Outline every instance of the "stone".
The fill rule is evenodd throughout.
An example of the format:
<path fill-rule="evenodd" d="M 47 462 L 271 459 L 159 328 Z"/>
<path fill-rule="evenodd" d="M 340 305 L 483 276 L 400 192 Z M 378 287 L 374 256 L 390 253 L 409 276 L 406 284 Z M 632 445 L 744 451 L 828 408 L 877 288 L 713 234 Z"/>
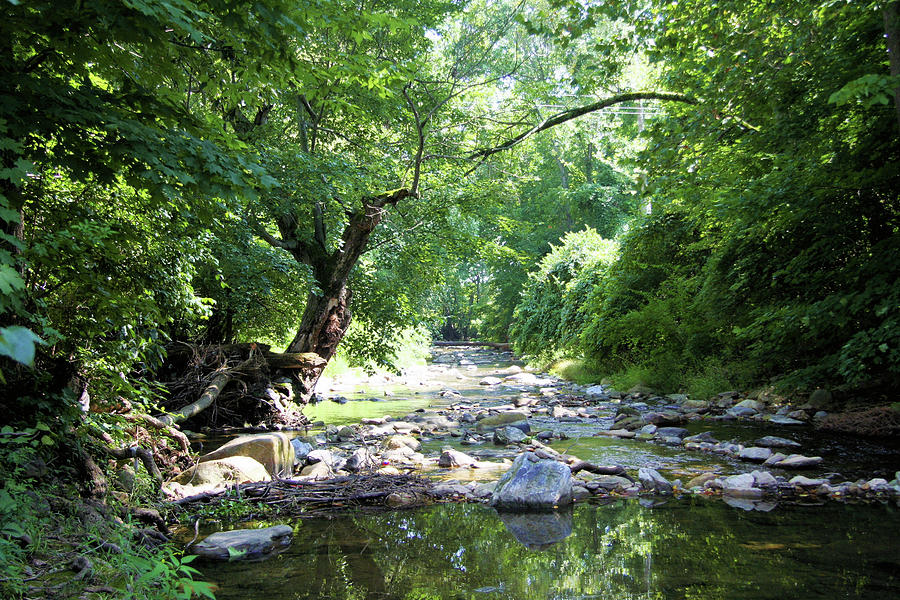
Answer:
<path fill-rule="evenodd" d="M 337 431 L 337 436 L 343 441 L 353 440 L 357 438 L 357 433 L 353 427 L 347 426 L 343 426 Z"/>
<path fill-rule="evenodd" d="M 717 475 L 713 473 L 704 473 L 695 477 L 688 481 L 686 488 L 689 489 L 697 487 L 703 487 L 709 481 L 711 481 L 717 478 Z"/>
<path fill-rule="evenodd" d="M 809 419 L 808 415 L 805 411 L 801 410 L 790 411 L 786 416 L 789 418 L 803 422 Z"/>
<path fill-rule="evenodd" d="M 191 547 L 190 552 L 199 556 L 216 560 L 259 560 L 270 556 L 290 545 L 293 532 L 292 527 L 285 525 L 278 525 L 261 529 L 241 529 L 214 533 Z"/>
<path fill-rule="evenodd" d="M 783 425 L 801 425 L 805 424 L 804 421 L 792 418 L 788 416 L 776 415 L 772 415 L 768 420 L 772 423 Z"/>
<path fill-rule="evenodd" d="M 587 488 L 580 485 L 573 485 L 572 490 L 572 496 L 573 502 L 580 502 L 585 500 L 591 497 L 591 492 Z"/>
<path fill-rule="evenodd" d="M 765 409 L 765 405 L 761 402 L 757 400 L 745 399 L 735 404 L 733 408 L 748 408 L 752 409 L 756 413 L 763 412 Z"/>
<path fill-rule="evenodd" d="M 551 412 L 551 416 L 556 419 L 567 418 L 577 418 L 578 414 L 574 411 L 564 407 L 560 406 L 554 406 Z"/>
<path fill-rule="evenodd" d="M 363 447 L 357 449 L 347 460 L 343 468 L 351 472 L 357 472 L 363 469 L 376 467 L 375 461 L 371 456 L 367 448 Z"/>
<path fill-rule="evenodd" d="M 587 396 L 608 396 L 606 388 L 602 385 L 595 385 L 589 387 L 584 390 L 584 394 Z"/>
<path fill-rule="evenodd" d="M 288 436 L 282 433 L 267 433 L 255 435 L 244 435 L 230 441 L 219 448 L 199 458 L 199 463 L 239 456 L 248 457 L 263 465 L 270 474 L 281 477 L 288 477 L 292 473 L 295 457 L 295 451 Z"/>
<path fill-rule="evenodd" d="M 254 459 L 246 456 L 234 456 L 226 458 L 202 462 L 186 470 L 171 481 L 179 484 L 198 486 L 202 485 L 219 486 L 249 482 L 270 481 L 271 476 L 264 466 Z"/>
<path fill-rule="evenodd" d="M 615 429 L 613 430 L 604 430 L 600 431 L 595 434 L 599 436 L 616 437 L 620 438 L 629 439 L 634 438 L 636 435 L 634 431 L 630 431 L 623 429 Z"/>
<path fill-rule="evenodd" d="M 683 394 L 669 394 L 665 397 L 673 402 L 674 402 L 683 404 L 689 400 L 688 396 Z"/>
<path fill-rule="evenodd" d="M 601 488 L 607 491 L 623 490 L 631 486 L 633 482 L 626 478 L 612 475 L 605 475 L 596 477 L 589 482 L 590 487 Z"/>
<path fill-rule="evenodd" d="M 394 492 L 385 497 L 385 505 L 392 508 L 402 508 L 416 505 L 418 501 L 415 495 L 405 492 Z"/>
<path fill-rule="evenodd" d="M 755 487 L 737 487 L 729 488 L 727 487 L 723 489 L 723 494 L 730 497 L 752 500 L 760 499 L 764 497 L 765 493 L 763 490 Z"/>
<path fill-rule="evenodd" d="M 526 440 L 528 436 L 519 429 L 511 426 L 504 427 L 495 429 L 493 433 L 493 443 L 497 445 L 504 445 L 522 442 Z"/>
<path fill-rule="evenodd" d="M 334 475 L 330 466 L 323 461 L 306 466 L 302 469 L 300 473 L 301 476 L 316 480 L 329 479 Z"/>
<path fill-rule="evenodd" d="M 643 415 L 643 421 L 647 423 L 651 423 L 659 426 L 678 425 L 686 421 L 685 415 L 674 411 L 663 411 L 661 412 L 649 412 Z"/>
<path fill-rule="evenodd" d="M 765 436 L 755 441 L 756 445 L 769 448 L 786 448 L 799 447 L 802 445 L 792 440 L 775 436 Z"/>
<path fill-rule="evenodd" d="M 336 461 L 334 454 L 330 450 L 324 449 L 318 449 L 308 453 L 307 460 L 308 464 L 315 464 L 323 461 L 327 466 L 332 467 Z"/>
<path fill-rule="evenodd" d="M 755 462 L 763 462 L 772 456 L 773 452 L 769 448 L 757 447 L 748 447 L 750 448 L 745 448 L 739 452 L 739 459 Z"/>
<path fill-rule="evenodd" d="M 673 485 L 656 470 L 649 468 L 640 468 L 638 474 L 638 478 L 643 488 L 650 491 L 655 491 L 662 494 L 671 494 L 673 491 Z"/>
<path fill-rule="evenodd" d="M 718 442 L 709 431 L 707 431 L 694 435 L 683 438 L 683 441 L 687 443 L 688 442 L 700 443 L 704 442 L 709 443 L 716 443 Z"/>
<path fill-rule="evenodd" d="M 520 411 L 508 411 L 486 417 L 480 420 L 476 424 L 477 431 L 490 431 L 496 428 L 509 425 L 518 427 L 526 433 L 530 433 L 530 428 L 527 423 L 528 414 Z M 524 421 L 525 430 L 521 425 Z"/>
<path fill-rule="evenodd" d="M 489 376 L 482 379 L 479 383 L 479 385 L 488 386 L 492 386 L 499 385 L 503 380 L 498 377 L 493 376 Z"/>
<path fill-rule="evenodd" d="M 789 483 L 795 486 L 807 488 L 818 487 L 824 484 L 827 484 L 827 480 L 823 479 L 813 479 L 798 475 L 789 480 Z"/>
<path fill-rule="evenodd" d="M 708 411 L 710 407 L 710 403 L 706 401 L 698 400 L 688 400 L 683 402 L 681 406 L 683 410 L 691 412 L 701 412 Z"/>
<path fill-rule="evenodd" d="M 648 424 L 639 429 L 637 433 L 642 434 L 649 435 L 651 436 L 655 434 L 659 428 L 655 425 L 651 424 Z"/>
<path fill-rule="evenodd" d="M 759 471 L 755 470 L 751 472 L 754 480 L 754 485 L 757 487 L 773 487 L 779 483 L 774 476 L 767 471 Z"/>
<path fill-rule="evenodd" d="M 736 406 L 731 408 L 726 413 L 735 417 L 746 417 L 753 416 L 759 413 L 754 408 L 747 407 Z"/>
<path fill-rule="evenodd" d="M 778 462 L 786 458 L 786 455 L 779 452 L 776 452 L 768 459 L 763 463 L 766 465 L 773 465 Z"/>
<path fill-rule="evenodd" d="M 562 541 L 572 534 L 573 529 L 572 510 L 531 513 L 522 513 L 500 512 L 499 517 L 509 531 L 517 541 L 527 548 L 533 550 L 544 550 Z"/>
<path fill-rule="evenodd" d="M 547 380 L 543 379 L 532 373 L 526 372 L 521 372 L 523 373 L 513 374 L 504 378 L 505 381 L 512 382 L 522 385 L 529 386 L 538 386 L 547 383 L 551 383 Z"/>
<path fill-rule="evenodd" d="M 750 488 L 754 486 L 755 482 L 754 476 L 750 472 L 732 476 L 723 478 L 723 489 L 727 490 L 732 489 L 739 489 Z"/>
<path fill-rule="evenodd" d="M 572 500 L 572 480 L 571 471 L 568 466 L 551 459 L 540 459 L 532 452 L 525 452 L 517 457 L 510 468 L 500 479 L 490 501 L 491 506 L 504 509 L 547 509 L 570 504 Z"/>
<path fill-rule="evenodd" d="M 382 443 L 382 448 L 389 450 L 395 450 L 403 447 L 407 447 L 414 451 L 419 451 L 421 447 L 421 443 L 419 439 L 409 435 L 403 435 L 397 434 L 385 439 Z"/>
<path fill-rule="evenodd" d="M 294 450 L 295 458 L 294 464 L 304 464 L 310 452 L 313 452 L 313 445 L 295 438 L 291 440 L 291 444 Z"/>
<path fill-rule="evenodd" d="M 787 457 L 772 465 L 779 468 L 794 469 L 803 469 L 815 467 L 823 462 L 823 457 L 808 457 L 801 455 L 795 454 Z"/>
<path fill-rule="evenodd" d="M 444 468 L 454 468 L 467 466 L 475 464 L 478 462 L 475 458 L 464 453 L 450 448 L 445 448 L 442 453 L 438 461 L 438 466 Z"/>
<path fill-rule="evenodd" d="M 491 497 L 496 487 L 496 482 L 490 482 L 488 483 L 482 483 L 476 484 L 472 491 L 472 497 L 479 499 L 485 499 Z"/>
<path fill-rule="evenodd" d="M 678 427 L 660 427 L 655 432 L 657 436 L 664 437 L 674 437 L 679 439 L 683 439 L 689 433 L 687 429 L 682 428 Z"/>
<path fill-rule="evenodd" d="M 432 487 L 429 493 L 434 497 L 440 498 L 455 497 L 472 498 L 471 490 L 467 487 L 458 483 L 444 482 L 446 483 L 440 483 Z"/>

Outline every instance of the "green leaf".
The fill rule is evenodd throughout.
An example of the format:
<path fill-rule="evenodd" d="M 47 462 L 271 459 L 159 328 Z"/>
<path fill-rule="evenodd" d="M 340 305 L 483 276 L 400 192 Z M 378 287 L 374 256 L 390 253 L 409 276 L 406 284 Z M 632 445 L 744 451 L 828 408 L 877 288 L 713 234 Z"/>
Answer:
<path fill-rule="evenodd" d="M 41 338 L 29 329 L 21 326 L 13 326 L 6 328 L 0 328 L 0 355 L 7 356 L 18 362 L 27 366 L 32 366 L 35 354 L 35 347 L 38 343 L 44 345 L 45 343 Z"/>

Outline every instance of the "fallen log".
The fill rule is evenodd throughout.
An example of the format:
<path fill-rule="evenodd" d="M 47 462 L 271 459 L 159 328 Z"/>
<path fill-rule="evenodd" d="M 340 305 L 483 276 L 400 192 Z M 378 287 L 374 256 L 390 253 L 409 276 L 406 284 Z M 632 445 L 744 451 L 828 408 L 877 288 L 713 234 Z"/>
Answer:
<path fill-rule="evenodd" d="M 634 482 L 634 479 L 628 475 L 624 467 L 618 465 L 612 466 L 600 466 L 580 459 L 569 463 L 570 469 L 573 475 L 583 470 L 594 474 L 619 476 Z"/>

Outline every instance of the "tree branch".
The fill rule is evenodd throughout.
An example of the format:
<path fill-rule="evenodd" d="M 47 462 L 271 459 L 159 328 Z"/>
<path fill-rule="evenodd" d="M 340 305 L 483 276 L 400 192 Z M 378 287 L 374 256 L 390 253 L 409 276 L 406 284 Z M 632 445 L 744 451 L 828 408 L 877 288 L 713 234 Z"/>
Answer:
<path fill-rule="evenodd" d="M 510 149 L 536 134 L 566 122 L 620 103 L 638 100 L 658 100 L 680 102 L 690 104 L 697 104 L 698 100 L 683 94 L 666 92 L 629 92 L 631 93 L 620 94 L 597 102 L 556 113 L 533 127 L 495 147 L 475 151 L 468 156 L 469 160 L 482 159 L 467 174 L 472 172 L 491 155 Z"/>

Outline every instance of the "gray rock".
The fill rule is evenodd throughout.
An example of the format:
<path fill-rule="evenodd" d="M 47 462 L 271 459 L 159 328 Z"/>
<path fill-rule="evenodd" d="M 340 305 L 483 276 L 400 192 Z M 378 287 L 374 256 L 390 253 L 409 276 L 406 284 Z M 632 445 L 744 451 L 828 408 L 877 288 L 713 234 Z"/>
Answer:
<path fill-rule="evenodd" d="M 801 425 L 806 424 L 802 421 L 786 416 L 776 415 L 772 415 L 768 422 L 784 425 Z"/>
<path fill-rule="evenodd" d="M 756 400 L 749 399 L 745 399 L 737 403 L 733 408 L 748 408 L 752 409 L 755 413 L 764 412 L 765 406 L 763 403 Z"/>
<path fill-rule="evenodd" d="M 660 427 L 655 432 L 657 436 L 664 437 L 674 437 L 679 439 L 683 439 L 689 433 L 687 429 L 682 428 L 678 427 Z"/>
<path fill-rule="evenodd" d="M 591 492 L 587 488 L 580 485 L 573 485 L 572 490 L 572 498 L 574 502 L 580 502 L 587 499 L 591 497 Z"/>
<path fill-rule="evenodd" d="M 464 453 L 450 448 L 445 448 L 442 453 L 438 461 L 438 466 L 444 468 L 453 468 L 466 466 L 474 464 L 478 462 L 475 458 Z"/>
<path fill-rule="evenodd" d="M 497 445 L 505 445 L 522 442 L 527 438 L 526 434 L 516 427 L 508 426 L 495 429 L 493 433 L 493 443 Z"/>
<path fill-rule="evenodd" d="M 817 479 L 813 479 L 798 475 L 789 480 L 789 483 L 796 486 L 805 488 L 818 487 L 824 484 L 828 484 L 827 480 L 818 478 Z"/>
<path fill-rule="evenodd" d="M 743 406 L 735 406 L 728 410 L 726 413 L 735 417 L 747 417 L 752 416 L 758 414 L 758 411 L 750 407 Z"/>
<path fill-rule="evenodd" d="M 622 490 L 629 487 L 633 484 L 630 480 L 623 477 L 609 475 L 611 476 L 599 476 L 588 482 L 588 488 L 600 489 L 601 488 L 607 491 Z"/>
<path fill-rule="evenodd" d="M 763 463 L 766 465 L 773 465 L 778 462 L 786 458 L 786 455 L 779 452 L 776 452 L 768 459 Z"/>
<path fill-rule="evenodd" d="M 291 444 L 294 450 L 295 456 L 295 464 L 305 464 L 308 454 L 313 451 L 312 445 L 308 443 L 295 438 L 291 440 Z"/>
<path fill-rule="evenodd" d="M 723 496 L 723 500 L 727 505 L 747 511 L 752 511 L 769 512 L 777 507 L 777 503 L 737 497 Z"/>
<path fill-rule="evenodd" d="M 300 473 L 301 476 L 316 480 L 330 479 L 334 474 L 330 466 L 323 461 L 321 461 L 307 466 L 302 469 Z"/>
<path fill-rule="evenodd" d="M 499 480 L 490 502 L 492 506 L 508 509 L 547 509 L 572 503 L 572 480 L 571 471 L 568 466 L 553 460 L 538 458 L 534 453 L 526 452 L 518 456 L 511 467 Z"/>
<path fill-rule="evenodd" d="M 773 466 L 780 468 L 793 469 L 803 469 L 815 467 L 823 462 L 823 457 L 808 457 L 801 455 L 795 454 L 787 457 L 773 464 Z"/>
<path fill-rule="evenodd" d="M 334 454 L 330 450 L 324 449 L 317 449 L 308 453 L 307 458 L 307 463 L 311 465 L 321 462 L 325 463 L 330 469 L 336 461 Z"/>
<path fill-rule="evenodd" d="M 503 380 L 498 377 L 490 376 L 482 379 L 479 383 L 479 385 L 488 386 L 492 386 L 499 385 Z"/>
<path fill-rule="evenodd" d="M 346 461 L 343 468 L 351 472 L 357 472 L 366 468 L 373 468 L 376 464 L 369 452 L 366 448 L 358 448 Z"/>
<path fill-rule="evenodd" d="M 290 543 L 293 532 L 292 528 L 286 525 L 278 525 L 262 529 L 244 529 L 221 532 L 212 534 L 197 544 L 191 547 L 191 552 L 206 558 L 218 560 L 258 560 L 270 556 L 279 550 L 287 547 Z"/>
<path fill-rule="evenodd" d="M 650 435 L 654 435 L 659 428 L 655 425 L 651 424 L 648 424 L 639 429 L 637 433 L 641 434 Z"/>
<path fill-rule="evenodd" d="M 709 431 L 707 431 L 691 436 L 686 437 L 682 440 L 685 442 L 690 442 L 699 443 L 703 442 L 712 443 L 716 443 L 718 442 Z"/>
<path fill-rule="evenodd" d="M 601 385 L 595 385 L 589 387 L 584 390 L 584 394 L 587 396 L 607 396 L 607 390 Z"/>
<path fill-rule="evenodd" d="M 498 427 L 509 426 L 517 427 L 521 429 L 526 433 L 530 433 L 530 428 L 527 422 L 528 413 L 518 411 L 509 411 L 483 418 L 477 422 L 476 427 L 477 431 L 490 431 Z"/>
<path fill-rule="evenodd" d="M 745 448 L 739 452 L 739 459 L 755 462 L 763 462 L 772 456 L 773 452 L 769 448 L 757 447 L 751 447 L 749 448 Z"/>
<path fill-rule="evenodd" d="M 755 479 L 753 475 L 749 473 L 745 473 L 737 475 L 730 476 L 723 479 L 723 489 L 727 490 L 732 489 L 737 489 L 752 488 L 755 483 Z"/>
<path fill-rule="evenodd" d="M 770 448 L 786 448 L 799 447 L 802 445 L 792 440 L 775 436 L 766 436 L 758 439 L 755 443 L 759 446 Z"/>
<path fill-rule="evenodd" d="M 634 438 L 636 435 L 634 431 L 630 431 L 623 429 L 615 429 L 611 430 L 605 430 L 599 431 L 596 435 L 600 436 L 615 437 L 629 439 Z"/>
<path fill-rule="evenodd" d="M 751 474 L 754 480 L 754 485 L 757 487 L 772 487 L 776 486 L 778 482 L 772 474 L 767 471 L 760 471 L 754 470 Z"/>
<path fill-rule="evenodd" d="M 670 494 L 673 490 L 673 485 L 657 471 L 650 468 L 641 468 L 638 473 L 638 477 L 644 489 L 654 491 L 663 494 Z"/>

